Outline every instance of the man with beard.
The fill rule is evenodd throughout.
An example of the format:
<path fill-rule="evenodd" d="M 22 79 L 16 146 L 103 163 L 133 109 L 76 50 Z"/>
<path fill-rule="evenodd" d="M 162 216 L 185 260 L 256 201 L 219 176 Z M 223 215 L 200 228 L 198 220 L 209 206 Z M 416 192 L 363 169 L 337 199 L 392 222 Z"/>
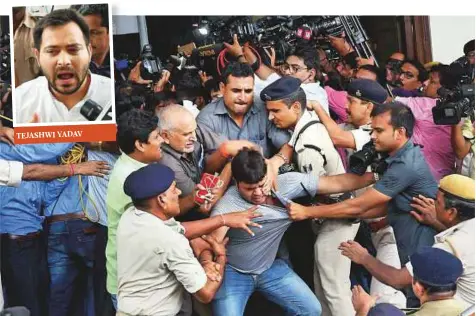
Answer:
<path fill-rule="evenodd" d="M 35 27 L 33 36 L 35 56 L 44 76 L 41 76 L 18 87 L 15 94 L 16 102 L 16 123 L 39 123 L 88 121 L 80 112 L 82 107 L 88 100 L 97 103 L 104 110 L 97 116 L 101 119 L 112 104 L 111 91 L 111 82 L 109 78 L 89 73 L 89 67 L 92 55 L 89 30 L 88 26 L 81 16 L 71 9 L 63 10 L 56 10 L 45 16 Z"/>

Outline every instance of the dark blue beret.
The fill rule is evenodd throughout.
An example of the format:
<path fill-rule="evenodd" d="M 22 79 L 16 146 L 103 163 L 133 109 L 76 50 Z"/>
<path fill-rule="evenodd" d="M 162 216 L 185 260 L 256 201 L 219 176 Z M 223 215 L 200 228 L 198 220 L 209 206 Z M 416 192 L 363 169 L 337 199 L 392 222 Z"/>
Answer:
<path fill-rule="evenodd" d="M 455 256 L 448 252 L 438 248 L 428 247 L 424 247 L 409 257 L 413 268 L 413 277 L 430 286 L 449 286 L 454 285 L 463 272 L 462 262 Z"/>
<path fill-rule="evenodd" d="M 130 196 L 132 200 L 138 200 L 150 198 L 159 195 L 167 190 L 172 184 L 175 179 L 175 175 L 173 170 L 166 166 L 161 164 L 155 163 L 156 164 L 151 164 L 141 168 L 131 173 L 126 179 L 124 185 L 124 191 L 126 195 Z"/>
<path fill-rule="evenodd" d="M 403 312 L 398 308 L 391 304 L 387 303 L 379 303 L 370 309 L 367 315 L 370 316 L 403 316 L 406 314 Z"/>
<path fill-rule="evenodd" d="M 284 76 L 277 80 L 272 83 L 263 89 L 260 95 L 261 100 L 266 101 L 270 101 L 281 100 L 286 98 L 295 93 L 300 88 L 301 82 L 299 79 L 292 77 L 288 76 Z"/>
<path fill-rule="evenodd" d="M 384 103 L 388 96 L 387 91 L 377 82 L 372 80 L 366 79 L 355 79 L 350 82 L 347 90 L 348 94 L 362 100 L 370 102 L 379 104 Z"/>

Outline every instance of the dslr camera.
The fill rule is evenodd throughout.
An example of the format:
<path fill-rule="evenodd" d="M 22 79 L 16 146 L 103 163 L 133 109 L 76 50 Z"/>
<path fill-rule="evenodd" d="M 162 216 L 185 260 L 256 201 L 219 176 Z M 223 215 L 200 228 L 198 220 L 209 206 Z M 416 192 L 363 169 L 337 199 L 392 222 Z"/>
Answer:
<path fill-rule="evenodd" d="M 474 122 L 475 116 L 474 112 L 475 102 L 474 84 L 462 84 L 453 89 L 449 89 L 442 87 L 438 90 L 439 100 L 437 100 L 437 104 L 432 110 L 434 122 L 437 125 L 455 125 L 459 123 L 463 117 L 470 117 L 471 121 Z"/>
<path fill-rule="evenodd" d="M 350 156 L 349 162 L 350 168 L 350 172 L 355 174 L 362 175 L 366 172 L 368 167 L 370 166 L 372 172 L 380 174 L 380 175 L 384 173 L 387 168 L 387 163 L 385 162 L 386 154 L 377 152 L 373 141 L 370 141 L 363 146 L 362 150 L 356 152 Z"/>

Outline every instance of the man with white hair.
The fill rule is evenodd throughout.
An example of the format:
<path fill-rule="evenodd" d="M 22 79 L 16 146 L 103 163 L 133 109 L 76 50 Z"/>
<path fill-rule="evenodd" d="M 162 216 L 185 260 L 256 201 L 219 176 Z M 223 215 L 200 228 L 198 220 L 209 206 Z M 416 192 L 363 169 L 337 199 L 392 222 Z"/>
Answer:
<path fill-rule="evenodd" d="M 205 217 L 203 213 L 207 213 L 226 189 L 231 178 L 231 170 L 229 165 L 225 165 L 229 159 L 244 147 L 257 147 L 252 143 L 244 140 L 228 141 L 225 137 L 216 134 L 204 125 L 197 126 L 194 116 L 185 107 L 175 104 L 166 107 L 159 112 L 159 118 L 161 135 L 164 139 L 163 152 L 161 163 L 171 168 L 175 173 L 175 179 L 178 187 L 182 192 L 180 199 L 181 216 L 187 213 L 187 217 L 182 217 L 181 221 L 195 220 Z M 221 186 L 211 190 L 213 198 L 200 207 L 201 214 L 196 207 L 195 198 L 199 190 L 204 189 L 199 185 L 203 172 L 212 173 L 220 172 Z"/>

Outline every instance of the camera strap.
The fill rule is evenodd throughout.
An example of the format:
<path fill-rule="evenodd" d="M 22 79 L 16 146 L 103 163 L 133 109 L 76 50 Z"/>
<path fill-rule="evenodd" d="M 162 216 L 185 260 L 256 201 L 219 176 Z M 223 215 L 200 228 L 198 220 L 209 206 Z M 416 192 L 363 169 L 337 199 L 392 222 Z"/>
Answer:
<path fill-rule="evenodd" d="M 303 127 L 298 133 L 294 142 L 293 147 L 295 150 L 296 146 L 296 145 L 299 139 L 306 129 L 315 124 L 322 124 L 322 123 L 316 120 L 314 120 L 309 122 L 305 125 Z M 322 149 L 317 146 L 308 144 L 306 144 L 302 147 L 316 150 L 323 158 L 324 162 L 324 166 L 328 165 L 327 164 L 327 160 L 325 155 L 322 150 Z"/>

